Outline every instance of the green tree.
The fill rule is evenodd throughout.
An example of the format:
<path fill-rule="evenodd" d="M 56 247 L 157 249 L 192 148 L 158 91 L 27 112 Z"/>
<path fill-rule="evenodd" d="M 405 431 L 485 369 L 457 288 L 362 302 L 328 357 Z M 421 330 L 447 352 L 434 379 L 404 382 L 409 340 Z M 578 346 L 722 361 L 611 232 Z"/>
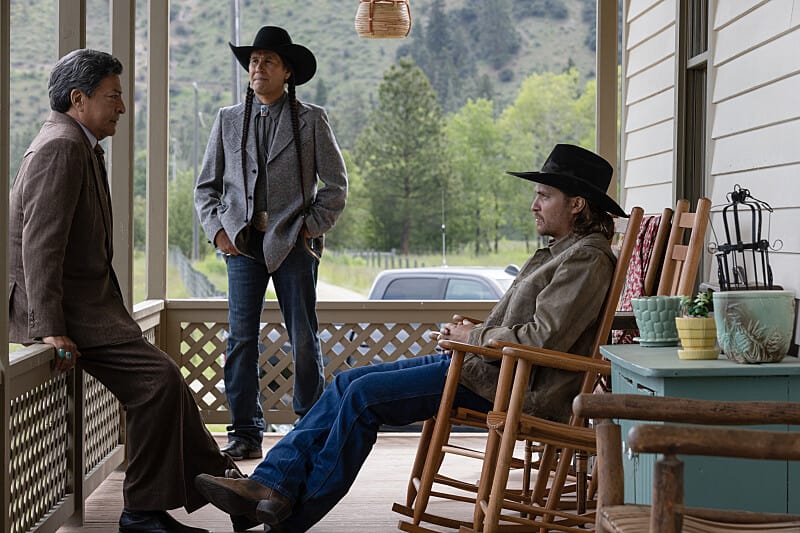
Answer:
<path fill-rule="evenodd" d="M 324 82 L 324 79 L 320 79 L 317 83 L 317 87 L 316 94 L 314 102 L 315 104 L 323 107 L 327 105 L 328 97 L 328 91 L 327 87 Z"/>
<path fill-rule="evenodd" d="M 177 175 L 177 179 L 169 182 L 168 189 L 168 245 L 173 246 L 177 245 L 187 257 L 191 257 L 192 252 L 193 234 L 194 200 L 193 196 L 194 182 L 192 171 L 180 171 Z M 199 246 L 200 258 L 210 249 L 205 245 L 206 239 L 201 228 L 199 228 Z"/>
<path fill-rule="evenodd" d="M 503 111 L 499 123 L 506 137 L 505 142 L 510 169 L 522 171 L 538 170 L 556 143 L 568 143 L 580 145 L 590 149 L 594 149 L 594 82 L 583 85 L 577 69 L 560 73 L 546 72 L 533 74 L 523 81 L 518 95 L 514 103 Z M 532 195 L 531 185 L 523 180 L 515 180 L 504 193 L 510 201 L 517 204 L 508 208 L 509 219 L 505 222 L 517 232 L 523 232 L 515 236 L 530 239 L 534 234 L 534 226 L 530 216 L 527 212 Z"/>
<path fill-rule="evenodd" d="M 473 242 L 475 256 L 480 253 L 483 246 L 487 252 L 494 246 L 496 252 L 504 201 L 499 195 L 501 189 L 496 186 L 498 181 L 505 179 L 503 175 L 504 158 L 501 147 L 501 138 L 494 119 L 492 102 L 485 99 L 471 100 L 458 112 L 450 116 L 447 122 L 446 133 L 448 153 L 454 179 L 447 202 L 450 219 L 448 226 L 448 238 L 452 243 Z"/>
<path fill-rule="evenodd" d="M 338 249 L 366 249 L 369 245 L 369 216 L 368 201 L 363 178 L 353 159 L 352 153 L 347 150 L 343 150 L 348 176 L 348 193 L 347 204 L 334 227 L 326 236 L 326 245 Z"/>
<path fill-rule="evenodd" d="M 443 179 L 445 175 L 443 120 L 435 93 L 421 69 L 409 59 L 402 59 L 386 72 L 378 91 L 379 104 L 369 116 L 367 125 L 356 141 L 355 159 L 364 180 L 374 234 L 371 239 L 372 245 L 380 249 L 398 248 L 407 255 L 413 244 L 415 250 L 434 248 L 438 242 L 440 227 L 441 191 L 446 185 Z"/>

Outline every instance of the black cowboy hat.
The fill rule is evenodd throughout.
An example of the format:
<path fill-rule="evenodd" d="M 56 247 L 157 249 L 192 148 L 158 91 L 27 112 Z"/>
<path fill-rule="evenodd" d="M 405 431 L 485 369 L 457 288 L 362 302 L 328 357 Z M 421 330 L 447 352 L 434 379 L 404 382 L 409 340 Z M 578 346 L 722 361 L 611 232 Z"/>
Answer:
<path fill-rule="evenodd" d="M 264 26 L 258 32 L 251 46 L 235 46 L 229 43 L 231 49 L 241 65 L 249 71 L 250 54 L 255 50 L 266 50 L 275 52 L 284 60 L 288 62 L 288 66 L 293 73 L 295 85 L 301 85 L 309 81 L 314 76 L 316 69 L 316 60 L 312 52 L 307 48 L 298 44 L 293 44 L 291 38 L 285 29 L 274 26 Z"/>
<path fill-rule="evenodd" d="M 554 187 L 568 194 L 583 197 L 592 202 L 611 214 L 623 217 L 629 217 L 624 211 L 606 192 L 611 181 L 613 173 L 613 168 L 606 160 L 594 153 L 578 146 L 565 144 L 557 144 L 543 165 L 540 172 L 507 172 L 507 173 L 533 182 L 540 183 Z"/>

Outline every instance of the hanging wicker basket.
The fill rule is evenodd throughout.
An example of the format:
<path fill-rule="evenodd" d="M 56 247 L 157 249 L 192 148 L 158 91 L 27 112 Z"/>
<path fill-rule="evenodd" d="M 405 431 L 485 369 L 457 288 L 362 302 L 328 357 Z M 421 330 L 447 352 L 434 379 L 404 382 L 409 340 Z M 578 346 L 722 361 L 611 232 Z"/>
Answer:
<path fill-rule="evenodd" d="M 355 20 L 355 27 L 359 36 L 365 38 L 404 38 L 409 34 L 411 23 L 410 5 L 407 0 L 360 0 Z"/>

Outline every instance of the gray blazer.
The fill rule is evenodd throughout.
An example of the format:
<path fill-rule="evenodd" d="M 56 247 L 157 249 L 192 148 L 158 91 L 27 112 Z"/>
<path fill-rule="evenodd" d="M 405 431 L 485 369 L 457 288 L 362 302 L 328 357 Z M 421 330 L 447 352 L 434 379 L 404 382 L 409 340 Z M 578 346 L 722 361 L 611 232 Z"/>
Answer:
<path fill-rule="evenodd" d="M 264 256 L 270 273 L 277 269 L 295 244 L 304 222 L 312 237 L 319 237 L 331 229 L 345 206 L 348 182 L 344 161 L 323 108 L 299 102 L 299 126 L 303 171 L 302 184 L 308 206 L 303 207 L 291 124 L 290 107 L 287 101 L 282 108 L 267 165 L 269 223 L 263 242 Z M 220 109 L 211 131 L 201 170 L 195 188 L 195 207 L 201 224 L 210 242 L 222 228 L 236 247 L 243 252 L 242 232 L 252 219 L 254 204 L 253 198 L 258 169 L 255 126 L 259 103 L 254 99 L 247 142 L 245 168 L 242 167 L 241 145 L 244 103 Z M 317 187 L 318 180 L 325 184 L 321 189 Z"/>
<path fill-rule="evenodd" d="M 9 337 L 12 342 L 29 343 L 47 336 L 67 335 L 81 348 L 109 345 L 141 338 L 141 330 L 126 309 L 112 265 L 112 213 L 106 183 L 88 138 L 78 123 L 66 114 L 52 112 L 24 155 L 10 198 L 9 243 L 9 300 L 10 320 Z"/>

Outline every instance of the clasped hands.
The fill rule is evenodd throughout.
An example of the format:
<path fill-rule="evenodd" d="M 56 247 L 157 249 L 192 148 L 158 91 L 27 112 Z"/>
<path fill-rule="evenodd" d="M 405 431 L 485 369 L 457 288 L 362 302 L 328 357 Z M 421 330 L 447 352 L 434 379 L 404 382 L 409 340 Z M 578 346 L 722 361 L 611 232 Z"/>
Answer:
<path fill-rule="evenodd" d="M 438 332 L 434 331 L 429 332 L 429 338 L 434 341 L 445 340 L 450 340 L 463 343 L 468 343 L 470 332 L 474 329 L 476 324 L 472 321 L 460 315 L 457 314 L 452 316 L 452 322 L 443 324 Z M 444 353 L 450 354 L 451 350 L 444 350 Z"/>

